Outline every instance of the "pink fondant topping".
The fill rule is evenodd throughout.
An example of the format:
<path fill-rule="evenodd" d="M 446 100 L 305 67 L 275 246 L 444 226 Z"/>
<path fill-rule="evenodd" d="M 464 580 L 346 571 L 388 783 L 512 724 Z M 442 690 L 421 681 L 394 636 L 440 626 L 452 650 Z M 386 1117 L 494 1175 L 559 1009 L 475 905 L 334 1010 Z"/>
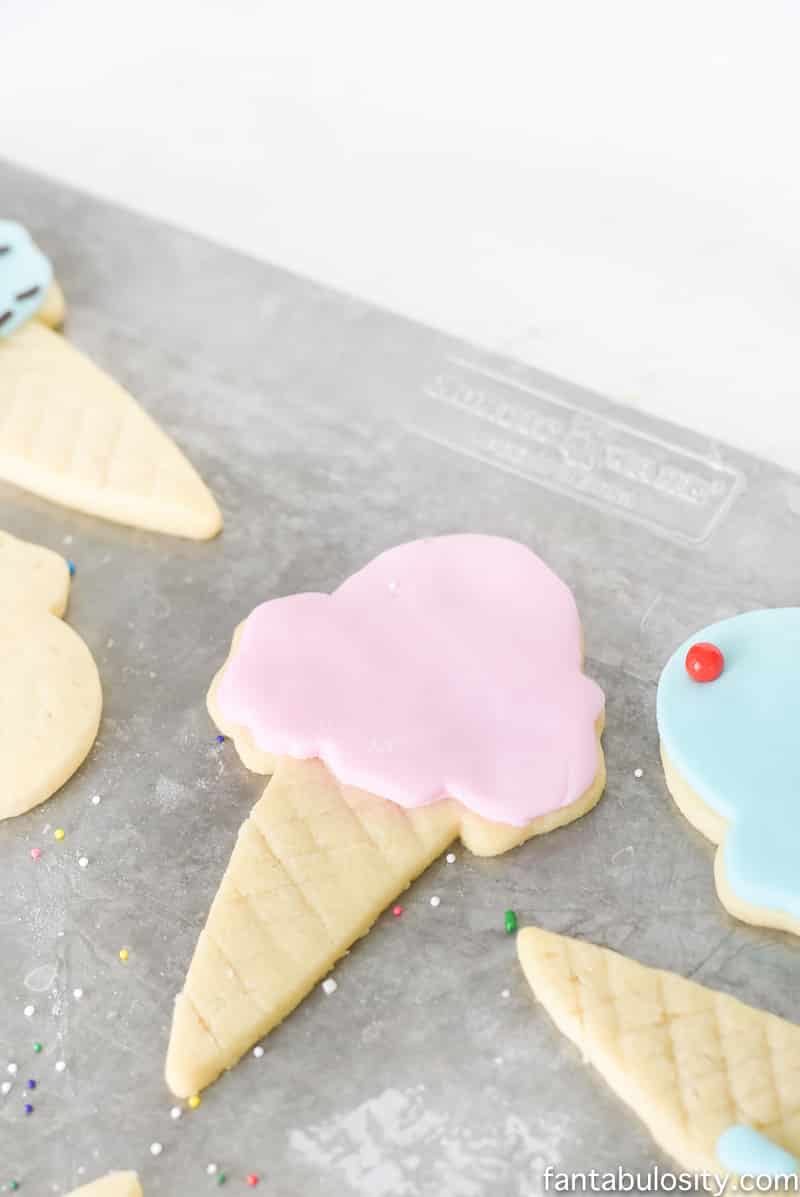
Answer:
<path fill-rule="evenodd" d="M 603 691 L 582 673 L 580 624 L 576 604 L 568 587 L 530 550 L 510 540 L 480 535 L 456 535 L 409 543 L 385 552 L 330 594 L 308 593 L 263 603 L 248 616 L 235 653 L 224 671 L 215 699 L 224 722 L 246 728 L 262 751 L 299 758 L 320 757 L 342 783 L 355 785 L 411 808 L 450 796 L 488 819 L 518 826 L 576 800 L 591 784 L 599 767 L 595 724 L 603 708 Z"/>

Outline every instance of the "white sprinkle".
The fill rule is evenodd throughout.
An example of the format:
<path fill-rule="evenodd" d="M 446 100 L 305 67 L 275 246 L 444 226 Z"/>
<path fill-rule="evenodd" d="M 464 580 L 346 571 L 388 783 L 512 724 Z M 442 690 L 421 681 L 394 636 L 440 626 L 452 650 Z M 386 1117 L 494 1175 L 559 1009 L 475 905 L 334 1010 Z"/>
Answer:
<path fill-rule="evenodd" d="M 4 1095 L 8 1094 L 12 1087 L 12 1083 L 8 1081 L 4 1081 L 0 1087 L 0 1091 Z"/>
<path fill-rule="evenodd" d="M 446 861 L 449 865 L 453 863 L 457 860 L 455 854 L 451 852 L 446 855 Z"/>
<path fill-rule="evenodd" d="M 430 905 L 435 908 L 439 906 L 441 901 L 440 897 L 437 895 L 433 895 L 430 900 Z"/>
<path fill-rule="evenodd" d="M 264 1048 L 260 1045 L 253 1048 L 253 1056 L 257 1059 L 261 1059 L 264 1055 Z"/>
<path fill-rule="evenodd" d="M 209 1163 L 207 1166 L 206 1171 L 208 1175 L 214 1175 L 217 1171 L 217 1167 L 216 1163 Z"/>
<path fill-rule="evenodd" d="M 18 1065 L 15 1063 L 9 1063 L 7 1067 L 8 1073 L 12 1075 L 16 1075 L 18 1071 Z"/>
<path fill-rule="evenodd" d="M 99 794 L 95 794 L 91 800 L 92 804 L 96 806 L 100 804 L 101 800 L 101 796 Z"/>
<path fill-rule="evenodd" d="M 63 544 L 68 545 L 73 543 L 73 535 L 66 535 L 63 539 Z"/>
<path fill-rule="evenodd" d="M 89 862 L 87 857 L 83 856 L 78 859 L 79 866 L 83 869 L 87 867 Z"/>
<path fill-rule="evenodd" d="M 75 988 L 73 991 L 73 997 L 77 1000 L 81 1000 L 84 995 L 84 992 L 82 988 Z"/>
<path fill-rule="evenodd" d="M 157 1142 L 153 1142 L 150 1146 L 150 1151 L 153 1156 L 158 1156 L 162 1153 L 163 1147 L 161 1143 Z"/>
<path fill-rule="evenodd" d="M 173 1120 L 179 1120 L 182 1115 L 182 1111 L 180 1107 L 175 1106 L 170 1109 L 170 1115 Z"/>
<path fill-rule="evenodd" d="M 638 779 L 643 776 L 643 768 L 636 768 L 634 771 L 634 777 Z"/>
<path fill-rule="evenodd" d="M 501 991 L 501 997 L 505 999 L 509 997 L 510 997 L 510 991 L 509 989 L 505 989 Z"/>
<path fill-rule="evenodd" d="M 501 1056 L 497 1056 L 494 1060 L 495 1064 L 499 1065 L 498 1066 L 503 1064 L 503 1057 Z"/>
<path fill-rule="evenodd" d="M 66 1068 L 66 1063 L 62 1060 L 58 1060 L 55 1065 L 55 1070 L 58 1072 L 63 1072 Z"/>
<path fill-rule="evenodd" d="M 321 985 L 324 993 L 329 996 L 333 994 L 338 988 L 338 983 L 332 978 L 326 978 Z"/>
<path fill-rule="evenodd" d="M 388 583 L 388 588 L 390 592 L 395 592 L 397 589 L 397 582 L 393 580 Z"/>
<path fill-rule="evenodd" d="M 26 1017 L 31 1018 L 35 1013 L 35 1008 L 31 1003 L 24 1008 L 23 1012 Z"/>

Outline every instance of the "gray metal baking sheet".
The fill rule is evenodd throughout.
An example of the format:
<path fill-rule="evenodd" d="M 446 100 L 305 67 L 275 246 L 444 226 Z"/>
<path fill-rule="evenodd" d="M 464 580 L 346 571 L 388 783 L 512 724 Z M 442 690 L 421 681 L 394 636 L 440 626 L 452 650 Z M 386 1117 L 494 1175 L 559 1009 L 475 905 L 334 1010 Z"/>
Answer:
<path fill-rule="evenodd" d="M 211 1193 L 210 1161 L 227 1172 L 229 1192 L 246 1192 L 245 1173 L 259 1173 L 263 1197 L 516 1197 L 540 1191 L 542 1169 L 668 1166 L 642 1128 L 533 1003 L 503 928 L 503 911 L 680 972 L 790 1018 L 796 1014 L 800 945 L 789 936 L 735 924 L 714 897 L 711 846 L 681 818 L 666 794 L 658 761 L 653 701 L 659 668 L 676 643 L 707 622 L 751 607 L 797 603 L 800 483 L 776 468 L 303 280 L 0 163 L 0 211 L 26 222 L 54 260 L 69 301 L 68 336 L 127 385 L 188 453 L 218 496 L 227 524 L 219 540 L 196 544 L 113 526 L 0 486 L 0 526 L 66 553 L 77 565 L 69 620 L 92 647 L 103 677 L 106 713 L 90 760 L 51 802 L 0 827 L 0 1075 L 11 1060 L 20 1066 L 12 1091 L 0 1099 L 0 1182 L 18 1178 L 25 1196 L 64 1192 L 110 1168 L 137 1168 L 148 1196 Z M 439 861 L 408 891 L 403 919 L 384 918 L 337 968 L 338 992 L 327 998 L 317 989 L 266 1042 L 263 1059 L 247 1058 L 176 1122 L 162 1075 L 172 1003 L 241 822 L 264 784 L 216 741 L 203 698 L 238 621 L 260 600 L 305 589 L 330 589 L 380 550 L 407 539 L 462 529 L 514 536 L 539 552 L 574 587 L 583 614 L 589 671 L 607 692 L 608 792 L 589 817 L 498 859 Z M 27 1077 L 37 1078 L 34 1116 L 21 1113 Z"/>

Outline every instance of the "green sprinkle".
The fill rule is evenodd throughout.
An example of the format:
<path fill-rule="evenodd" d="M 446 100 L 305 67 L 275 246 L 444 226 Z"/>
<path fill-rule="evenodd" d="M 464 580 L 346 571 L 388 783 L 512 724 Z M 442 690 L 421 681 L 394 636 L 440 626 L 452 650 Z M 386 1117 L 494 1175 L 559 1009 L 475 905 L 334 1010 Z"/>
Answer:
<path fill-rule="evenodd" d="M 517 929 L 518 923 L 516 913 L 512 910 L 505 910 L 504 917 L 504 924 L 506 933 L 510 935 L 514 933 Z"/>
<path fill-rule="evenodd" d="M 8 1188 L 12 1191 L 15 1191 L 19 1189 L 19 1182 L 13 1179 L 9 1184 Z"/>
<path fill-rule="evenodd" d="M 225 1172 L 218 1174 L 217 1180 L 217 1184 L 221 1186 L 225 1184 L 227 1179 Z"/>
<path fill-rule="evenodd" d="M 43 1049 L 43 1045 L 38 1041 L 33 1044 L 33 1049 L 36 1054 L 41 1053 Z"/>

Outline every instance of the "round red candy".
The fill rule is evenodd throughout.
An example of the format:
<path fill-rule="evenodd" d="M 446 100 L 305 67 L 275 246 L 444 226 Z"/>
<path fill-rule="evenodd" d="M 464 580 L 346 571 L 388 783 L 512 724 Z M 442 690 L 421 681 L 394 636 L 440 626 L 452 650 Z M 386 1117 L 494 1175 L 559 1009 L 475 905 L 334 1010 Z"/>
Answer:
<path fill-rule="evenodd" d="M 691 646 L 686 655 L 685 666 L 688 674 L 695 681 L 703 683 L 714 681 L 721 675 L 724 667 L 724 658 L 722 652 L 716 645 L 706 642 L 700 642 Z"/>

